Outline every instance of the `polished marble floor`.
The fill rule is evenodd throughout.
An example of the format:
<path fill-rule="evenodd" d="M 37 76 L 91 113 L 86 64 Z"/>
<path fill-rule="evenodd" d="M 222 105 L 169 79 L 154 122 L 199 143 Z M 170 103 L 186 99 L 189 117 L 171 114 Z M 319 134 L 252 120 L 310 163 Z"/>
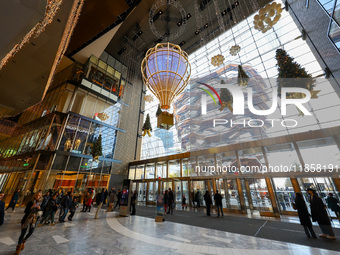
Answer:
<path fill-rule="evenodd" d="M 117 212 L 106 212 L 103 208 L 100 213 L 100 219 L 94 219 L 95 212 L 87 213 L 77 212 L 72 222 L 59 223 L 55 226 L 46 226 L 38 227 L 31 238 L 27 241 L 25 250 L 20 254 L 128 254 L 195 254 L 217 254 L 240 255 L 286 255 L 290 254 L 303 255 L 311 254 L 315 255 L 320 254 L 331 255 L 340 254 L 340 252 L 266 239 L 250 236 L 177 223 L 168 221 L 157 223 L 151 218 L 138 216 L 119 217 Z M 20 230 L 20 220 L 23 215 L 22 210 L 12 213 L 6 213 L 6 223 L 0 229 L 0 254 L 13 254 L 15 249 Z M 329 240 L 311 239 L 310 242 L 320 242 Z"/>

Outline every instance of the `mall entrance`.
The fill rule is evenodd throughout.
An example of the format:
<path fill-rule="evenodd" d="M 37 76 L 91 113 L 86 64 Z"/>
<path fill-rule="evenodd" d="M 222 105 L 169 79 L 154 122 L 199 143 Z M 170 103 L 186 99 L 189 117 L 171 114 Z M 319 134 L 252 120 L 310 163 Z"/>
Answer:
<path fill-rule="evenodd" d="M 295 178 L 280 177 L 276 178 L 267 177 L 265 178 L 241 178 L 237 177 L 221 178 L 191 178 L 183 177 L 181 178 L 172 178 L 153 180 L 133 180 L 133 190 L 137 190 L 139 204 L 144 205 L 155 205 L 157 195 L 171 188 L 174 193 L 176 209 L 181 209 L 183 196 L 185 195 L 188 207 L 194 207 L 193 201 L 197 204 L 195 198 L 199 198 L 200 206 L 205 207 L 204 194 L 208 189 L 213 199 L 213 195 L 217 189 L 222 196 L 223 207 L 225 212 L 256 215 L 260 216 L 279 217 L 282 215 L 292 215 L 297 216 L 297 212 L 293 208 L 292 204 L 295 199 L 295 192 L 302 192 L 308 207 L 308 196 L 305 190 L 308 188 L 312 188 L 316 190 L 321 198 L 323 198 L 325 205 L 327 205 L 326 200 L 328 194 L 333 193 L 335 198 L 339 199 L 339 193 L 337 188 L 339 184 L 339 180 L 329 177 L 303 178 L 305 177 Z M 334 211 L 328 210 L 329 215 L 334 218 L 336 217 Z"/>

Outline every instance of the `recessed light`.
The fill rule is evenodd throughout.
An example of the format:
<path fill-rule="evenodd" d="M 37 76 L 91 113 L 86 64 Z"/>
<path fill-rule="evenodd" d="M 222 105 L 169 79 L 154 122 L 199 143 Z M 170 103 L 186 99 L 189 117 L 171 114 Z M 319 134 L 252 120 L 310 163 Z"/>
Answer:
<path fill-rule="evenodd" d="M 200 31 L 198 30 L 196 30 L 195 33 L 195 35 L 198 35 Z"/>
<path fill-rule="evenodd" d="M 208 24 L 207 22 L 204 26 L 204 28 L 208 28 Z"/>

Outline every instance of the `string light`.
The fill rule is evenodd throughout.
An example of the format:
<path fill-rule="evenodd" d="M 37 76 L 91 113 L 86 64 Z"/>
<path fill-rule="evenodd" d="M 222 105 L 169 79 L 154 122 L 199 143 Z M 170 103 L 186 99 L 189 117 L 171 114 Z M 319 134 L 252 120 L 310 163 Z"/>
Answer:
<path fill-rule="evenodd" d="M 25 36 L 20 42 L 16 44 L 12 50 L 1 60 L 0 65 L 0 70 L 6 65 L 10 58 L 14 57 L 14 56 L 25 44 L 29 42 L 29 40 L 34 36 L 36 39 L 40 34 L 40 33 L 44 31 L 47 25 L 51 23 L 53 19 L 60 7 L 63 2 L 63 0 L 49 0 L 47 3 L 45 14 L 42 20 L 37 23 Z"/>
<path fill-rule="evenodd" d="M 43 100 L 53 80 L 54 75 L 61 60 L 68 46 L 73 32 L 78 20 L 85 0 L 76 0 L 78 1 L 74 1 L 64 32 L 57 52 L 53 65 L 51 69 L 49 77 L 42 98 Z"/>

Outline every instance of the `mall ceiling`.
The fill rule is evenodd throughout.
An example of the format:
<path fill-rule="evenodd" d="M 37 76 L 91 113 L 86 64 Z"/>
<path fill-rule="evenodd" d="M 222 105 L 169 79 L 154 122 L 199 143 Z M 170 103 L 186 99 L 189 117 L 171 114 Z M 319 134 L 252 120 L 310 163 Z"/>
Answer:
<path fill-rule="evenodd" d="M 149 22 L 149 12 L 156 0 L 86 0 L 80 17 L 77 24 L 66 54 L 70 58 L 82 49 L 119 24 L 122 24 L 105 50 L 127 65 L 130 58 L 134 58 L 138 62 L 149 48 L 154 46 L 156 42 L 170 42 L 181 45 L 183 49 L 190 53 L 222 32 L 220 25 L 222 20 L 226 29 L 250 14 L 254 11 L 252 3 L 257 0 L 203 0 L 197 0 L 197 9 L 194 0 L 170 0 L 183 7 L 166 6 L 167 0 L 161 0 L 164 4 L 155 9 L 155 14 L 152 18 L 155 26 L 156 36 L 151 30 Z M 6 107 L 10 110 L 6 116 L 13 116 L 40 101 L 46 84 L 71 7 L 72 1 L 65 1 L 53 21 L 39 37 L 34 38 L 9 61 L 0 72 L 0 83 L 2 90 L 0 97 L 0 108 Z M 44 13 L 47 0 L 17 0 L 13 1 L 0 1 L 0 12 L 0 55 L 1 59 L 27 32 L 35 23 L 41 19 Z M 183 28 L 183 32 L 176 38 L 169 40 L 167 36 L 172 36 Z M 258 7 L 266 4 L 269 0 L 258 0 Z M 231 15 L 229 9 L 234 7 L 235 15 Z M 184 10 L 181 15 L 180 10 Z"/>
<path fill-rule="evenodd" d="M 256 4 L 255 0 L 177 0 L 179 1 L 172 0 L 170 5 L 164 0 L 143 0 L 131 13 L 114 36 L 112 40 L 105 50 L 128 66 L 130 58 L 132 58 L 138 61 L 143 58 L 146 52 L 149 48 L 154 47 L 156 43 L 163 42 L 170 42 L 179 45 L 189 54 L 201 46 L 207 43 L 221 33 L 254 12 L 259 6 L 263 6 L 270 1 L 266 0 L 258 0 Z M 149 20 L 149 16 L 150 10 L 154 11 L 152 16 L 152 20 L 156 33 L 152 31 Z M 175 34 L 182 29 L 183 31 L 177 38 Z M 157 8 L 154 5 L 155 1 L 159 3 Z M 175 4 L 181 5 L 183 12 L 181 15 L 181 8 Z"/>

